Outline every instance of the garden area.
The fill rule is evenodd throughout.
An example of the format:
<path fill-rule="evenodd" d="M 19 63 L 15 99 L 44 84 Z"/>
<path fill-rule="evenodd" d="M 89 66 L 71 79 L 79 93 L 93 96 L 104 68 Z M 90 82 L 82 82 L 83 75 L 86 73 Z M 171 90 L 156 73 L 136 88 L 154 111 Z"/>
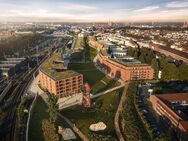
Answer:
<path fill-rule="evenodd" d="M 127 141 L 139 140 L 143 140 L 147 141 L 151 140 L 150 136 L 147 131 L 144 124 L 143 123 L 136 109 L 134 102 L 134 100 L 137 88 L 137 84 L 133 82 L 134 83 L 130 83 L 129 86 L 124 109 L 123 113 L 120 116 L 120 122 L 121 128 L 123 132 L 124 136 Z"/>
<path fill-rule="evenodd" d="M 61 113 L 67 117 L 74 122 L 79 129 L 91 140 L 96 141 L 106 139 L 109 141 L 115 141 L 117 140 L 115 131 L 114 126 L 114 119 L 115 113 L 119 103 L 120 97 L 121 99 L 122 89 L 119 89 L 119 90 L 111 92 L 107 94 L 97 98 L 92 101 L 94 106 L 92 109 L 85 109 L 81 107 L 77 106 L 67 109 L 63 110 Z M 98 122 L 100 121 L 104 122 L 107 126 L 107 128 L 103 131 L 97 132 L 93 132 L 89 130 L 89 126 Z"/>
<path fill-rule="evenodd" d="M 121 84 L 117 81 L 112 79 L 108 76 L 103 73 L 96 68 L 93 62 L 94 57 L 97 55 L 97 50 L 91 47 L 87 44 L 85 46 L 85 55 L 86 63 L 69 63 L 68 68 L 68 69 L 73 70 L 82 74 L 83 74 L 84 78 L 84 82 L 86 82 L 90 84 L 91 86 L 91 93 L 94 94 L 104 91 L 110 88 L 115 87 Z"/>
<path fill-rule="evenodd" d="M 45 141 L 44 136 L 42 128 L 43 124 L 42 123 L 49 118 L 49 112 L 47 104 L 44 101 L 40 96 L 38 96 L 34 104 L 33 103 L 33 108 L 31 112 L 31 115 L 29 127 L 29 133 L 28 135 L 29 141 Z M 70 127 L 62 118 L 58 117 L 54 125 L 56 134 L 57 132 L 58 126 L 62 126 L 64 128 L 70 128 Z M 64 141 L 62 137 L 59 134 L 58 137 L 60 141 Z M 80 141 L 80 140 L 77 136 L 77 139 L 74 141 Z M 47 130 L 50 132 L 51 132 L 52 129 Z"/>
<path fill-rule="evenodd" d="M 84 82 L 88 82 L 91 86 L 91 92 L 92 94 L 96 94 L 96 93 L 104 91 L 110 88 L 115 87 L 121 84 L 117 81 L 112 79 L 108 76 L 103 73 L 96 68 L 92 62 L 87 62 L 89 63 L 73 63 L 69 64 L 68 68 L 72 70 L 74 70 L 82 74 L 83 74 L 84 78 Z"/>
<path fill-rule="evenodd" d="M 48 108 L 46 104 L 41 97 L 37 97 L 37 98 L 34 104 L 33 103 L 33 108 L 31 112 L 31 115 L 29 127 L 29 141 L 44 141 L 42 127 L 42 120 L 47 119 L 48 119 L 49 115 L 48 112 Z"/>

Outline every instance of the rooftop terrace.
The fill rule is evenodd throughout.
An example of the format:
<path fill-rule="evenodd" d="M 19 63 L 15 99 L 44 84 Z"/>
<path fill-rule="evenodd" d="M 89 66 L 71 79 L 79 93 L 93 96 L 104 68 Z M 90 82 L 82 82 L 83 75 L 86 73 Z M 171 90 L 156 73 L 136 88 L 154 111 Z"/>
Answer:
<path fill-rule="evenodd" d="M 146 64 L 139 63 L 141 62 L 134 59 L 131 60 L 127 59 L 127 61 L 125 56 L 122 57 L 126 59 L 123 61 L 122 60 L 120 61 L 121 58 L 117 59 L 119 58 L 116 59 L 112 58 L 110 58 L 111 60 L 120 64 L 128 67 L 131 67 L 138 66 L 136 67 L 141 66 L 149 66 Z M 101 55 L 110 57 L 109 54 L 108 54 L 106 49 L 103 49 L 100 51 Z M 130 58 L 128 55 L 127 58 Z"/>
<path fill-rule="evenodd" d="M 55 53 L 49 58 L 41 65 L 40 70 L 47 75 L 56 80 L 61 79 L 62 79 L 75 76 L 80 74 L 76 72 L 71 70 L 67 70 L 63 65 L 63 61 L 61 55 L 61 53 L 59 52 L 57 53 Z"/>

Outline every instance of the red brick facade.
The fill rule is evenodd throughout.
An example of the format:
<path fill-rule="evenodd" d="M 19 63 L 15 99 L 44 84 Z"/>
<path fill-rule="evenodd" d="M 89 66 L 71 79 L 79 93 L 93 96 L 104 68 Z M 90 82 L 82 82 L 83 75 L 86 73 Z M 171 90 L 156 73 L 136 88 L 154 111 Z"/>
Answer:
<path fill-rule="evenodd" d="M 41 70 L 39 70 L 39 75 L 40 83 L 42 86 L 42 87 L 46 88 L 49 92 L 59 97 L 60 98 L 66 96 L 77 94 L 81 92 L 81 89 L 83 85 L 83 75 L 80 74 L 80 75 L 70 77 L 66 78 L 64 78 L 56 80 L 52 78 L 52 77 L 45 73 Z"/>
<path fill-rule="evenodd" d="M 150 44 L 150 48 L 167 56 L 171 56 L 173 58 L 177 60 L 181 60 L 185 62 L 187 65 L 188 63 L 188 53 L 187 53 L 177 50 L 170 48 L 169 48 L 155 44 L 151 43 L 153 44 Z"/>
<path fill-rule="evenodd" d="M 186 115 L 183 114 L 184 113 L 178 114 L 178 112 L 172 109 L 173 108 L 169 106 L 171 102 L 180 102 L 184 101 L 184 102 L 188 103 L 188 93 L 184 93 L 182 94 L 168 94 L 154 95 L 150 96 L 150 100 L 152 104 L 153 108 L 158 116 L 161 117 L 166 117 L 163 119 L 169 119 L 164 121 L 166 122 L 164 123 L 168 124 L 173 125 L 173 126 L 177 132 L 178 138 L 183 141 L 188 141 L 186 140 L 188 137 L 188 121 L 183 119 L 183 117 L 187 119 Z M 182 117 L 181 116 L 182 114 Z"/>
<path fill-rule="evenodd" d="M 98 65 L 99 65 L 109 74 L 113 77 L 117 77 L 123 80 L 123 81 L 136 80 L 149 80 L 153 79 L 154 73 L 154 69 L 147 65 L 133 65 L 127 66 L 109 58 L 110 57 L 103 55 L 101 52 L 98 56 L 98 60 L 97 61 Z"/>

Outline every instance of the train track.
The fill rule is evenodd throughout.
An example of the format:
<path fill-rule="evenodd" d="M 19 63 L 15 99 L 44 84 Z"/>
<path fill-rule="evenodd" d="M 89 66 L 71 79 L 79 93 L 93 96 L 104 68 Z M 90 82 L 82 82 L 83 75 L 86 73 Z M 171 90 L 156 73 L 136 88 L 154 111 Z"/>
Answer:
<path fill-rule="evenodd" d="M 11 103 L 9 106 L 8 112 L 6 119 L 4 123 L 4 127 L 3 128 L 0 132 L 0 141 L 17 141 L 16 138 L 16 133 L 17 115 L 17 109 L 21 100 L 21 97 L 24 93 L 27 87 L 27 86 L 32 78 L 33 74 L 38 70 L 38 66 L 35 66 L 30 72 L 32 73 L 25 72 L 24 74 L 20 74 L 18 77 L 13 80 L 13 85 L 11 89 L 6 96 L 4 101 L 10 101 Z M 47 56 L 42 60 L 41 60 L 40 64 L 41 64 L 49 57 Z M 64 42 L 63 46 L 64 48 L 67 44 L 69 40 L 68 40 Z M 24 139 L 23 135 L 19 135 L 19 139 L 23 140 Z M 1 132 L 2 131 L 4 132 Z"/>
<path fill-rule="evenodd" d="M 13 82 L 15 82 L 14 84 L 15 88 L 14 89 L 10 94 L 9 98 L 11 102 L 12 103 L 8 106 L 10 107 L 5 121 L 5 125 L 6 125 L 4 129 L 3 130 L 4 132 L 8 134 L 4 134 L 3 139 L 2 137 L 2 140 L 0 136 L 0 140 L 5 141 L 12 141 L 16 139 L 14 139 L 15 137 L 14 135 L 16 123 L 17 111 L 17 109 L 21 100 L 21 96 L 23 95 L 24 91 L 27 86 L 28 83 L 32 76 L 32 73 L 30 74 L 26 72 L 26 74 L 19 78 L 20 79 Z"/>

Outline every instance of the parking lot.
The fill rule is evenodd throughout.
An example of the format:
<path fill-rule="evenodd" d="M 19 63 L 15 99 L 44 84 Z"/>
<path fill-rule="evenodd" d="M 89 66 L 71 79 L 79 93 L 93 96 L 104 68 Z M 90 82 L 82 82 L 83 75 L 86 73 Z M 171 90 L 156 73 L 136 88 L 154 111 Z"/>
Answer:
<path fill-rule="evenodd" d="M 151 93 L 147 90 L 152 89 L 150 88 L 154 86 L 153 85 L 149 83 L 142 83 L 144 84 L 140 84 L 138 89 L 136 99 L 136 103 L 138 107 L 143 119 L 144 119 L 146 126 L 148 126 L 149 130 L 147 130 L 151 133 L 151 137 L 154 138 L 158 137 L 162 132 L 161 130 L 162 130 L 157 123 L 157 122 L 152 112 L 152 110 L 149 104 L 148 103 L 149 97 Z"/>

